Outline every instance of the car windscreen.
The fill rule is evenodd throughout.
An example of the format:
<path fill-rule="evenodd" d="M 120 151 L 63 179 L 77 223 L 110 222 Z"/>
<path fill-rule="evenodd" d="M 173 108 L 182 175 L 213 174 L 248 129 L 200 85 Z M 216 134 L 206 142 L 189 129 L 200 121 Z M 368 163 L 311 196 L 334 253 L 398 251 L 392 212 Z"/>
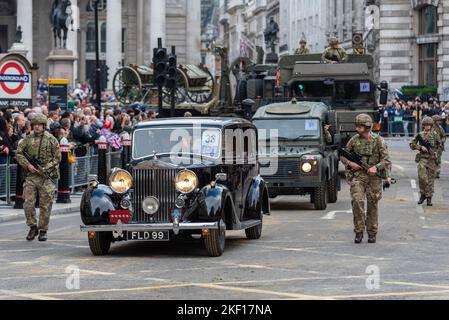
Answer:
<path fill-rule="evenodd" d="M 259 136 L 262 140 L 265 135 L 267 139 L 274 136 L 281 140 L 319 139 L 321 132 L 320 119 L 266 119 L 253 121 L 259 132 Z M 264 130 L 266 133 L 262 134 Z"/>
<path fill-rule="evenodd" d="M 221 155 L 221 130 L 216 128 L 207 128 L 180 127 L 176 128 L 146 128 L 135 130 L 133 137 L 133 159 L 138 160 L 154 155 L 172 155 L 187 156 L 194 155 L 214 159 L 219 159 Z"/>
<path fill-rule="evenodd" d="M 366 101 L 373 100 L 375 86 L 369 81 L 335 81 L 335 100 L 353 100 Z M 296 97 L 303 98 L 317 98 L 334 96 L 334 84 L 326 84 L 322 81 L 298 81 L 292 84 L 292 92 Z"/>

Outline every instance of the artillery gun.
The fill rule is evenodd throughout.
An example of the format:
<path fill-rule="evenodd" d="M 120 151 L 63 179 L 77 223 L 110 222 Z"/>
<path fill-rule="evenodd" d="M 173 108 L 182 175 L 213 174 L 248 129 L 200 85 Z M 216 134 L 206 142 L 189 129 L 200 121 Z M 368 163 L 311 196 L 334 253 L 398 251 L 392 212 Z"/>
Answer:
<path fill-rule="evenodd" d="M 199 65 L 179 64 L 177 72 L 177 88 L 175 96 L 177 110 L 191 111 L 195 111 L 203 115 L 208 115 L 211 108 L 217 104 L 218 98 L 215 79 L 205 66 Z M 147 104 L 154 107 L 158 105 L 158 88 L 154 81 L 154 70 L 148 66 L 129 65 L 118 70 L 114 76 L 113 83 L 113 91 L 118 101 L 124 104 L 131 104 L 136 103 Z M 163 110 L 170 110 L 170 89 L 163 87 Z"/>

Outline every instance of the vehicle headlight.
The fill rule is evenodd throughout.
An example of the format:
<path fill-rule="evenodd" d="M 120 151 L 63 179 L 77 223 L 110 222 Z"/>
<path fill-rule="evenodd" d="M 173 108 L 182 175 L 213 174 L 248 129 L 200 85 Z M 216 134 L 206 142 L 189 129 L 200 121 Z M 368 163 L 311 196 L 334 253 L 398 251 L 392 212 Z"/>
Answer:
<path fill-rule="evenodd" d="M 312 165 L 308 162 L 304 163 L 303 162 L 302 168 L 301 168 L 304 173 L 310 173 L 312 170 Z"/>
<path fill-rule="evenodd" d="M 142 203 L 142 208 L 145 213 L 149 215 L 153 215 L 157 213 L 159 209 L 160 205 L 159 201 L 157 198 L 153 197 L 147 197 Z"/>
<path fill-rule="evenodd" d="M 193 172 L 189 170 L 185 170 L 181 171 L 177 174 L 175 182 L 176 190 L 181 193 L 186 194 L 193 192 L 197 187 L 198 183 L 198 179 L 196 174 Z"/>
<path fill-rule="evenodd" d="M 113 171 L 109 179 L 109 184 L 113 191 L 120 194 L 123 194 L 127 192 L 131 189 L 133 181 L 132 182 L 132 177 L 130 173 L 124 170 L 117 170 Z"/>

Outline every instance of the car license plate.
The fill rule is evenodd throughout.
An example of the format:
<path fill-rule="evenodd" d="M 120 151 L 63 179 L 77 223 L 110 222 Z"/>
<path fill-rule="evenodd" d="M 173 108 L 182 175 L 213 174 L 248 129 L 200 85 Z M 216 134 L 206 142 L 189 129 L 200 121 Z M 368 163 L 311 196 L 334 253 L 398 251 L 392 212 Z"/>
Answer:
<path fill-rule="evenodd" d="M 169 241 L 169 231 L 146 231 L 144 232 L 128 232 L 128 241 Z"/>

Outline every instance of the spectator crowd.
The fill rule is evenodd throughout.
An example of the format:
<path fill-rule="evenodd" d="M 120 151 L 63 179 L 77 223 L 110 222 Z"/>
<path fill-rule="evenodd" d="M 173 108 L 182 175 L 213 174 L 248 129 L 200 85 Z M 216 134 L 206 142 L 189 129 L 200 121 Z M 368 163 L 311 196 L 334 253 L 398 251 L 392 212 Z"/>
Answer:
<path fill-rule="evenodd" d="M 76 82 L 75 87 L 69 90 L 67 110 L 49 110 L 49 91 L 47 80 L 41 77 L 36 85 L 36 106 L 22 110 L 12 106 L 0 111 L 0 165 L 12 162 L 19 142 L 31 133 L 31 120 L 38 114 L 44 114 L 48 119 L 48 129 L 60 142 L 63 137 L 71 143 L 73 156 L 80 157 L 97 153 L 95 142 L 101 136 L 105 137 L 113 151 L 119 150 L 122 146 L 121 135 L 125 132 L 130 132 L 136 123 L 149 119 L 155 119 L 158 114 L 151 110 L 147 111 L 143 106 L 137 105 L 126 108 L 116 101 L 115 97 L 103 91 L 101 100 L 103 105 L 107 105 L 102 110 L 98 110 L 95 106 L 96 97 L 91 86 L 87 83 Z"/>
<path fill-rule="evenodd" d="M 383 136 L 407 136 L 409 137 L 415 134 L 419 127 L 418 119 L 422 120 L 424 117 L 428 116 L 432 117 L 436 115 L 440 116 L 442 120 L 441 125 L 446 132 L 449 133 L 449 102 L 442 102 L 437 99 L 432 97 L 426 100 L 417 97 L 416 99 L 409 99 L 408 101 L 404 101 L 397 99 L 390 99 L 386 105 L 379 108 L 378 119 L 379 121 L 378 128 Z"/>

